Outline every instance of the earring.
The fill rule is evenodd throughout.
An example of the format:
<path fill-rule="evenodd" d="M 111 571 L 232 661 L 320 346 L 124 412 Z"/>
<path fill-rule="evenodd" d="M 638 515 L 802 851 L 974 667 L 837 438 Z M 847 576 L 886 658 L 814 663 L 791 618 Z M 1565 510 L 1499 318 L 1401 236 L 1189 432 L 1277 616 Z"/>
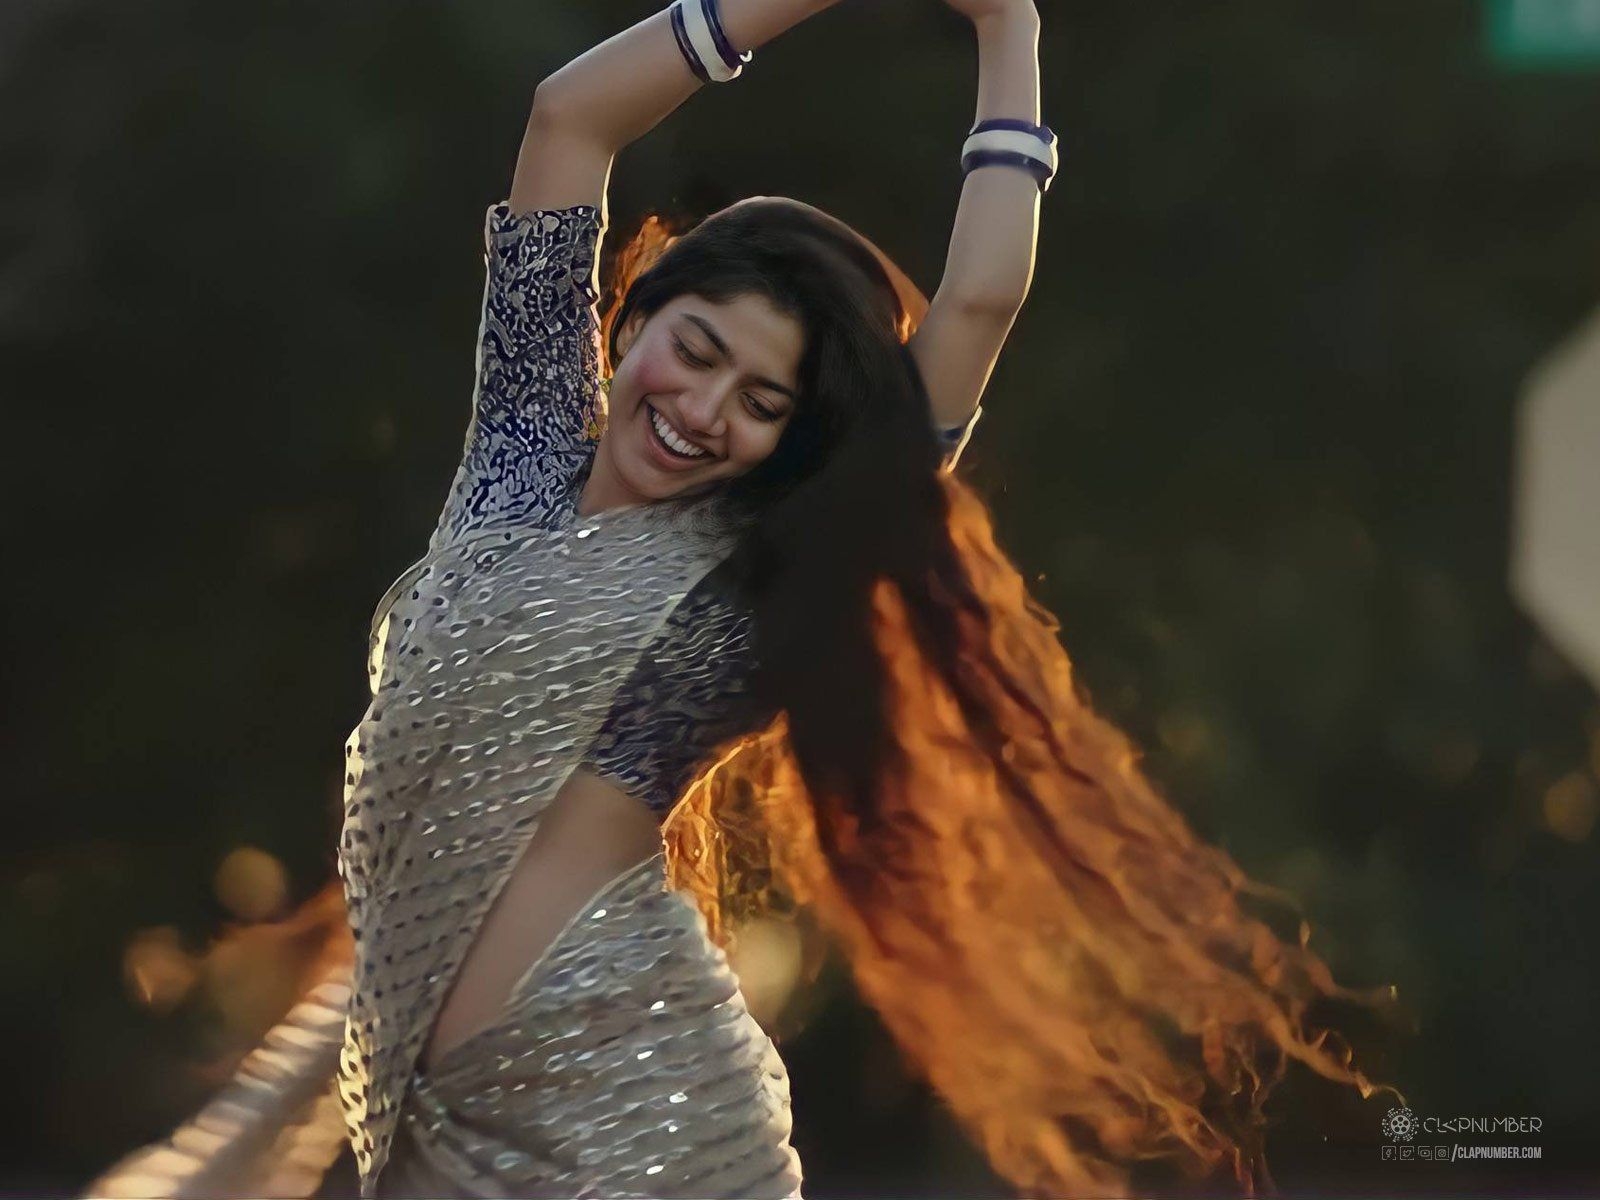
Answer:
<path fill-rule="evenodd" d="M 604 399 L 604 411 L 597 411 L 593 402 L 589 407 L 584 426 L 584 432 L 587 439 L 596 442 L 604 435 L 609 407 L 609 397 L 612 379 L 608 376 L 600 380 L 600 389 Z"/>

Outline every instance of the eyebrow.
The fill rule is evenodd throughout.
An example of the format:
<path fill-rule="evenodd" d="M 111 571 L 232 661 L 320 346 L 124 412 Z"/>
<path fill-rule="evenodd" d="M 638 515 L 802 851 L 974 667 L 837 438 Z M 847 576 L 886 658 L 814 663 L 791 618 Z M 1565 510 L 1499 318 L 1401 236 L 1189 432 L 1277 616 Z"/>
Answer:
<path fill-rule="evenodd" d="M 737 362 L 728 345 L 709 322 L 695 314 L 683 313 L 683 317 L 697 326 L 727 360 L 731 364 L 737 366 Z M 759 385 L 781 393 L 797 404 L 799 398 L 796 391 L 774 380 L 764 377 L 755 377 L 754 382 Z"/>

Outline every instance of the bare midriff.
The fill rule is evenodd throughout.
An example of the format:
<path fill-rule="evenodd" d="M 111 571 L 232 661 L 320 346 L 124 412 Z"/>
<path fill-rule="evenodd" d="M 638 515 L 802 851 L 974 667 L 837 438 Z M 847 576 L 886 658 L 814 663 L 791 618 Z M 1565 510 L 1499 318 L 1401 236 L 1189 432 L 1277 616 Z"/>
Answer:
<path fill-rule="evenodd" d="M 585 767 L 575 769 L 542 814 L 534 834 L 479 929 L 440 1010 L 420 1060 L 423 1073 L 430 1073 L 454 1048 L 496 1023 L 518 981 L 536 964 L 571 921 L 610 882 L 662 849 L 659 820 L 644 804 Z"/>

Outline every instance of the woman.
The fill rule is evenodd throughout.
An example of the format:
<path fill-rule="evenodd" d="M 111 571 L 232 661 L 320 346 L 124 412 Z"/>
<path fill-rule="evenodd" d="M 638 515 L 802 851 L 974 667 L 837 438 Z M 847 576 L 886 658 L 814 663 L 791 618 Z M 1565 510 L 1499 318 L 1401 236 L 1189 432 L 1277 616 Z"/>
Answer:
<path fill-rule="evenodd" d="M 1030 1194 L 1124 1193 L 1128 1161 L 1163 1156 L 1198 1174 L 1224 1166 L 1249 1190 L 1260 1172 L 1260 1101 L 1290 1056 L 1367 1092 L 1372 1085 L 1299 1026 L 1311 999 L 1345 993 L 1302 946 L 1286 946 L 1236 903 L 1249 884 L 1223 855 L 1200 844 L 1136 770 L 1133 751 L 1078 695 L 1051 623 L 994 544 L 981 502 L 948 473 L 1030 282 L 1038 200 L 1055 168 L 1053 134 L 1038 124 L 1037 15 L 1030 0 L 946 0 L 973 20 L 980 48 L 979 109 L 944 277 L 931 303 L 865 238 L 810 206 L 771 197 L 742 201 L 670 240 L 651 223 L 620 258 L 617 300 L 602 322 L 594 278 L 612 158 L 705 83 L 736 79 L 752 50 L 834 0 L 681 0 L 561 68 L 538 87 L 508 200 L 491 208 L 478 383 L 463 461 L 428 551 L 379 602 L 371 646 L 372 705 L 350 739 L 340 867 L 354 940 L 353 973 L 314 992 L 242 1069 L 234 1086 L 157 1158 L 136 1158 L 96 1183 L 96 1194 L 210 1193 L 305 1194 L 332 1152 L 324 1084 L 333 1072 L 365 1195 L 798 1196 L 783 1061 L 748 1011 L 722 951 L 726 918 L 771 904 L 773 891 L 810 906 L 846 952 L 864 996 L 1001 1172 Z"/>

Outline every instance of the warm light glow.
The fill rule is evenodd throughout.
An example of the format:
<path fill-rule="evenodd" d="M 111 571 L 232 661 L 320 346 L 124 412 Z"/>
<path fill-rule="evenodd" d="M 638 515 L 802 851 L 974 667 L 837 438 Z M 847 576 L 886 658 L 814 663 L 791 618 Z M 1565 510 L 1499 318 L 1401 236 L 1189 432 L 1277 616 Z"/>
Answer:
<path fill-rule="evenodd" d="M 135 1000 L 142 1005 L 158 1011 L 168 1011 L 183 1001 L 193 988 L 200 974 L 195 959 L 182 948 L 178 931 L 170 926 L 141 930 L 133 936 L 125 950 L 123 960 L 124 977 Z"/>
<path fill-rule="evenodd" d="M 1174 711 L 1161 716 L 1156 728 L 1163 745 L 1180 759 L 1194 759 L 1205 753 L 1211 745 L 1212 736 L 1209 724 L 1203 716 L 1194 712 Z"/>
<path fill-rule="evenodd" d="M 1576 844 L 1584 841 L 1593 830 L 1597 816 L 1597 790 L 1594 782 L 1585 772 L 1573 771 L 1555 783 L 1543 794 L 1542 815 L 1548 829 L 1565 840 Z"/>
<path fill-rule="evenodd" d="M 239 1056 L 255 1045 L 264 1032 L 336 966 L 353 960 L 353 947 L 340 883 L 334 882 L 324 887 L 283 918 L 236 925 L 224 931 L 201 954 L 184 951 L 177 930 L 166 927 L 142 931 L 132 939 L 124 955 L 124 970 L 130 991 L 140 1004 L 165 1012 L 184 1002 L 205 1002 L 222 1020 L 212 1028 L 205 1071 L 219 1084 L 231 1074 Z M 258 850 L 238 859 L 237 875 L 250 882 L 257 874 L 271 881 L 283 868 Z M 241 889 L 251 904 L 272 891 L 256 881 Z"/>
<path fill-rule="evenodd" d="M 764 1028 L 772 1028 L 800 981 L 803 957 L 800 932 L 792 922 L 761 918 L 751 922 L 739 930 L 733 949 L 729 953 L 730 964 L 738 977 L 750 1011 Z"/>
<path fill-rule="evenodd" d="M 246 846 L 234 850 L 223 859 L 214 876 L 214 888 L 219 901 L 231 912 L 242 920 L 254 922 L 265 920 L 281 912 L 286 905 L 289 890 L 287 872 L 276 858 L 262 850 Z"/>

